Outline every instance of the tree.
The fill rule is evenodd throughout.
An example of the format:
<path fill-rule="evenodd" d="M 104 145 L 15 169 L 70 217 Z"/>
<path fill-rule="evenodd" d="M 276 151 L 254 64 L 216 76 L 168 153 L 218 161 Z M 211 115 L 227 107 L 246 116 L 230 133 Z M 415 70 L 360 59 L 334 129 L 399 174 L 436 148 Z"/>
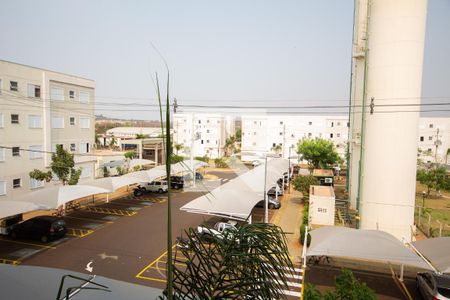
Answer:
<path fill-rule="evenodd" d="M 230 153 L 233 154 L 236 148 L 235 145 L 236 140 L 235 136 L 230 136 L 230 137 L 226 139 L 225 144 L 225 156 L 230 156 Z"/>
<path fill-rule="evenodd" d="M 319 185 L 320 183 L 318 179 L 311 175 L 307 175 L 309 176 L 298 176 L 293 179 L 292 183 L 295 190 L 300 191 L 305 199 L 309 199 L 309 194 L 310 186 L 313 185 Z"/>
<path fill-rule="evenodd" d="M 144 134 L 136 134 L 136 139 L 144 139 L 148 137 L 148 135 Z"/>
<path fill-rule="evenodd" d="M 176 151 L 176 155 L 178 155 L 178 152 L 184 147 L 183 144 L 176 143 L 174 146 L 174 147 Z"/>
<path fill-rule="evenodd" d="M 214 158 L 215 167 L 220 168 L 227 168 L 228 166 L 225 160 L 223 159 L 225 158 L 216 158 L 215 160 Z"/>
<path fill-rule="evenodd" d="M 304 138 L 297 143 L 297 152 L 301 157 L 303 159 L 307 161 L 312 168 L 328 168 L 333 165 L 337 163 L 341 160 L 332 142 L 322 138 L 318 138 L 312 139 L 308 138 Z"/>
<path fill-rule="evenodd" d="M 446 173 L 446 168 L 440 165 L 439 167 L 427 169 L 418 169 L 416 175 L 417 180 L 422 184 L 427 185 L 427 196 L 429 196 L 432 189 L 434 189 L 437 191 L 447 188 L 447 183 L 448 181 Z"/>
<path fill-rule="evenodd" d="M 125 158 L 130 160 L 136 157 L 137 155 L 136 151 L 132 150 L 133 151 L 129 151 L 124 154 L 124 156 Z"/>
<path fill-rule="evenodd" d="M 446 152 L 445 160 L 445 164 L 447 165 L 448 159 L 449 154 L 450 156 L 450 148 L 448 148 Z"/>
<path fill-rule="evenodd" d="M 196 229 L 190 228 L 177 248 L 181 253 L 175 254 L 173 283 L 174 293 L 179 299 L 283 299 L 282 291 L 287 288 L 287 278 L 295 272 L 289 255 L 285 235 L 281 228 L 272 224 L 258 223 L 260 224 L 245 224 L 237 230 L 226 231 L 220 236 L 213 236 L 210 244 L 200 243 L 201 238 Z"/>
<path fill-rule="evenodd" d="M 109 143 L 109 145 L 110 149 L 114 149 L 114 146 L 115 148 L 117 142 L 115 138 L 113 137 L 112 137 Z"/>
<path fill-rule="evenodd" d="M 81 168 L 77 169 L 74 168 L 75 165 L 74 160 L 74 155 L 63 149 L 62 145 L 57 145 L 56 152 L 52 154 L 52 161 L 50 165 L 51 171 L 46 171 L 46 172 L 35 169 L 29 173 L 30 177 L 37 180 L 44 180 L 48 182 L 52 179 L 52 174 L 55 174 L 62 183 L 64 185 L 68 184 L 71 185 L 77 185 L 78 181 L 81 174 Z"/>
<path fill-rule="evenodd" d="M 241 142 L 242 136 L 242 132 L 241 128 L 238 128 L 235 133 L 236 140 L 237 142 Z"/>

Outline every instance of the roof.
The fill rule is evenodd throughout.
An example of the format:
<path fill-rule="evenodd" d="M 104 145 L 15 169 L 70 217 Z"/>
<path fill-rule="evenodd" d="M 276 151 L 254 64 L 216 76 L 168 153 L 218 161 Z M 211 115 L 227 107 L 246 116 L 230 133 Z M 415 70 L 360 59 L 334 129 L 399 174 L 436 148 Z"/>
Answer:
<path fill-rule="evenodd" d="M 413 242 L 412 244 L 432 265 L 439 271 L 443 273 L 450 273 L 450 254 L 449 256 L 450 248 L 450 237 L 442 237 L 440 238 L 434 238 L 417 241 Z"/>
<path fill-rule="evenodd" d="M 377 230 L 365 230 L 342 227 L 326 226 L 311 231 L 311 243 L 306 253 L 307 256 L 326 256 L 348 258 L 368 261 L 372 262 L 400 264 L 416 267 L 427 270 L 431 269 L 427 263 L 409 248 L 392 235 L 386 232 Z"/>
<path fill-rule="evenodd" d="M 313 185 L 315 186 L 310 186 L 310 195 L 312 195 L 320 197 L 335 197 L 335 195 L 333 187 L 329 186 L 323 186 Z"/>
<path fill-rule="evenodd" d="M 316 177 L 333 177 L 334 175 L 332 170 L 330 169 L 314 169 L 313 172 L 313 176 Z"/>
<path fill-rule="evenodd" d="M 12 216 L 31 211 L 38 210 L 40 209 L 40 206 L 34 203 L 22 201 L 18 201 L 0 200 L 0 219 L 6 218 Z"/>
<path fill-rule="evenodd" d="M 161 127 L 115 127 L 117 128 L 113 128 L 106 131 L 106 134 L 127 134 L 131 135 L 142 134 L 161 134 Z"/>

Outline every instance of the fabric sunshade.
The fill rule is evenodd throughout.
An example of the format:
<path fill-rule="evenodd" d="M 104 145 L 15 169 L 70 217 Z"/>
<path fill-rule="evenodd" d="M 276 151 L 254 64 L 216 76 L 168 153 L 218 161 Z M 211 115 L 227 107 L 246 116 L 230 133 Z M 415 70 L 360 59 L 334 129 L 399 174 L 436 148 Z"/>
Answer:
<path fill-rule="evenodd" d="M 440 272 L 445 273 L 450 273 L 450 237 L 441 237 L 439 238 L 433 238 L 416 241 L 412 243 L 415 248 Z"/>
<path fill-rule="evenodd" d="M 22 201 L 18 201 L 0 200 L 0 219 L 6 218 L 12 216 L 28 212 L 41 209 L 42 208 L 34 203 Z"/>
<path fill-rule="evenodd" d="M 84 184 L 86 185 L 103 188 L 109 191 L 109 192 L 113 192 L 120 188 L 125 186 L 142 182 L 143 181 L 139 178 L 128 176 L 116 176 L 112 177 L 107 177 L 93 180 L 85 182 Z"/>
<path fill-rule="evenodd" d="M 418 255 L 393 236 L 383 231 L 373 230 L 360 230 L 344 227 L 340 227 L 326 226 L 311 231 L 311 243 L 306 252 L 306 256 L 327 256 L 334 257 L 351 258 L 375 262 L 399 264 L 407 265 L 429 270 L 431 269 L 423 259 Z"/>

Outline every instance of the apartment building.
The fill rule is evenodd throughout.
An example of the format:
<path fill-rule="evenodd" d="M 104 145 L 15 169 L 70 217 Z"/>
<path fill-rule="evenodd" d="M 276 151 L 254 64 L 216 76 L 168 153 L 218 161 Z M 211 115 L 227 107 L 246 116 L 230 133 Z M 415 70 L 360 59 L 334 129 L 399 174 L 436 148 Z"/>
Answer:
<path fill-rule="evenodd" d="M 241 155 L 243 161 L 250 161 L 262 158 L 269 153 L 277 153 L 284 157 L 292 156 L 296 155 L 296 148 L 297 142 L 303 138 L 325 138 L 333 142 L 336 147 L 337 152 L 343 157 L 345 156 L 346 144 L 348 137 L 348 116 L 307 116 L 299 115 L 295 116 L 291 115 L 266 115 L 256 116 L 242 116 L 242 134 Z"/>
<path fill-rule="evenodd" d="M 90 156 L 95 139 L 94 112 L 95 82 L 92 80 L 6 61 L 0 60 L 0 146 L 5 147 L 0 149 L 0 200 L 13 200 L 19 196 L 36 189 L 54 185 L 59 183 L 57 178 L 48 183 L 37 181 L 29 177 L 29 172 L 35 169 L 45 170 L 51 164 L 51 152 L 56 150 L 56 145 L 61 145 L 67 150 L 75 154 L 75 168 L 82 168 L 81 181 L 93 178 L 95 157 Z"/>
<path fill-rule="evenodd" d="M 333 142 L 339 155 L 344 159 L 346 151 L 346 145 L 348 138 L 348 116 L 306 116 L 300 115 L 296 116 L 278 115 L 264 115 L 260 116 L 242 116 L 242 142 L 241 153 L 243 161 L 250 161 L 262 158 L 268 153 L 278 153 L 284 157 L 289 157 L 289 149 L 291 146 L 291 156 L 294 156 L 297 143 L 303 138 L 313 138 L 318 137 L 327 139 Z M 436 158 L 439 163 L 445 163 L 447 151 L 450 147 L 450 118 L 442 117 L 422 117 L 419 122 L 418 151 L 418 157 L 424 162 L 435 162 Z"/>
<path fill-rule="evenodd" d="M 227 138 L 235 134 L 235 118 L 232 116 L 227 116 L 222 114 L 200 113 L 175 113 L 173 120 L 173 138 L 174 144 L 180 144 L 184 147 L 179 151 L 178 155 L 190 155 L 191 148 L 193 148 L 193 156 L 207 156 L 211 158 L 215 158 L 223 156 L 225 152 L 224 146 Z"/>

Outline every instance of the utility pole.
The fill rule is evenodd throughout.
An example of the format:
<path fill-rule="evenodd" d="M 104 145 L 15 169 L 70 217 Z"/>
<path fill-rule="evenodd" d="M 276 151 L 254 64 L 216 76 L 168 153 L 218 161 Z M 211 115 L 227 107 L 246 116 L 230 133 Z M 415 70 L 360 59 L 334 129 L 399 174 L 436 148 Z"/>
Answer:
<path fill-rule="evenodd" d="M 439 128 L 437 128 L 436 139 L 434 144 L 435 144 L 435 162 L 437 165 L 438 161 L 437 160 L 438 148 L 442 143 L 440 139 L 439 130 Z"/>

